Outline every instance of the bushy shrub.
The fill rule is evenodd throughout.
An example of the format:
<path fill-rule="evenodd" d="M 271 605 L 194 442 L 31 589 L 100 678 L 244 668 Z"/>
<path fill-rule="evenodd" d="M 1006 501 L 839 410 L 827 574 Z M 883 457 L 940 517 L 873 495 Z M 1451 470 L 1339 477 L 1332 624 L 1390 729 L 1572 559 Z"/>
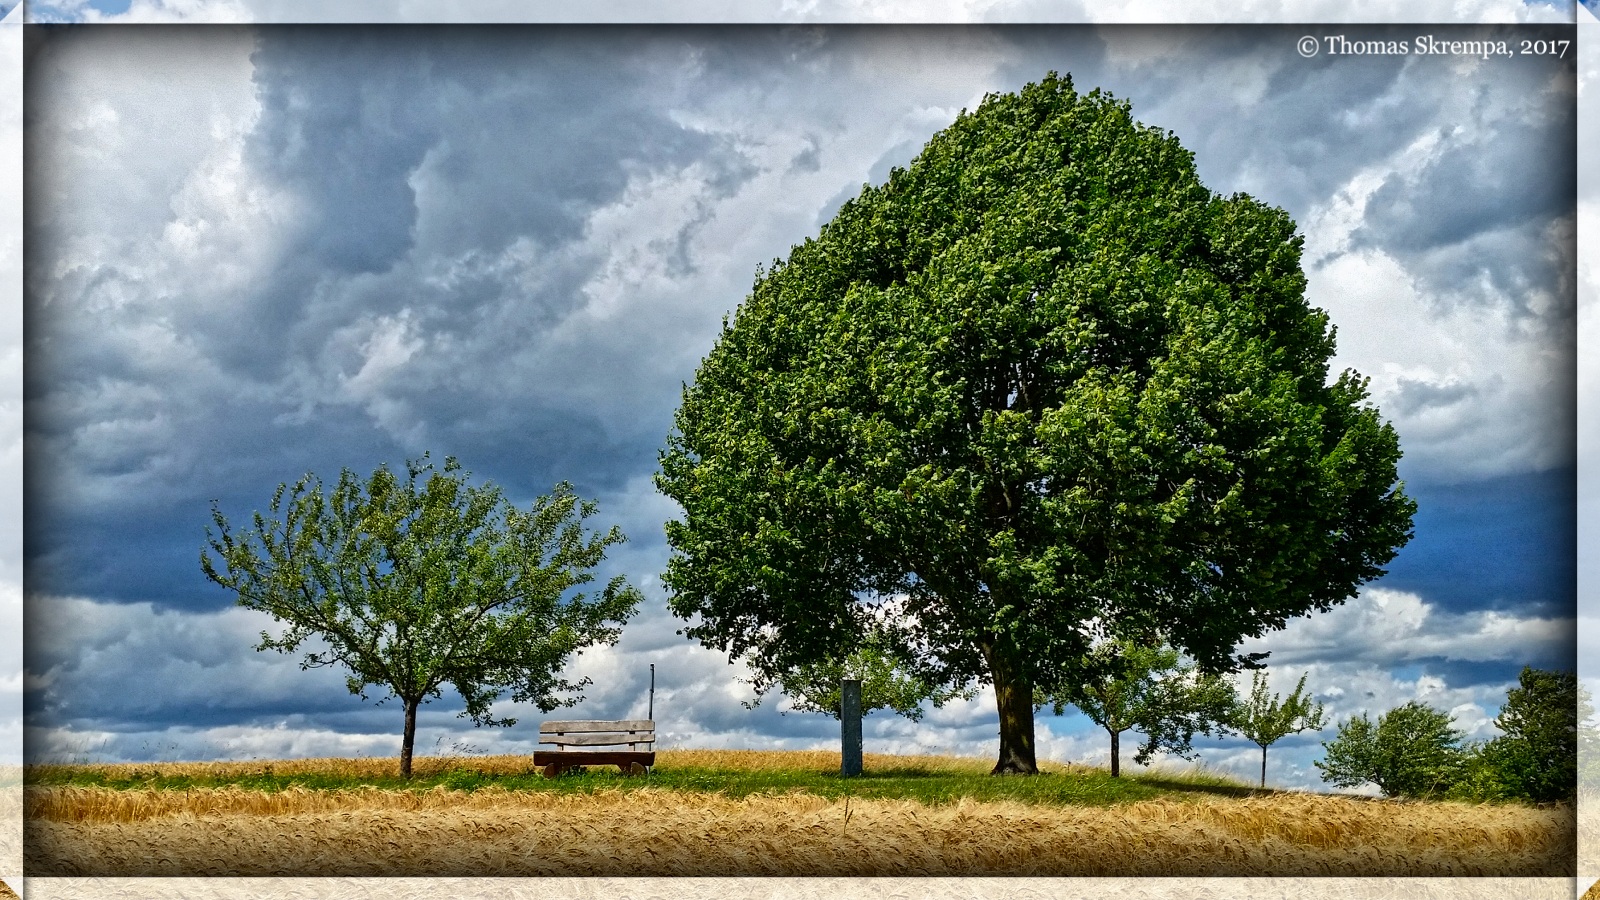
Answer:
<path fill-rule="evenodd" d="M 1376 785 L 1384 796 L 1423 797 L 1442 795 L 1459 781 L 1467 759 L 1461 747 L 1462 732 L 1451 726 L 1452 716 L 1414 700 L 1381 716 L 1375 726 L 1365 712 L 1341 724 L 1335 740 L 1324 743 L 1326 758 L 1313 764 L 1322 771 L 1322 779 L 1344 788 L 1369 783 Z"/>

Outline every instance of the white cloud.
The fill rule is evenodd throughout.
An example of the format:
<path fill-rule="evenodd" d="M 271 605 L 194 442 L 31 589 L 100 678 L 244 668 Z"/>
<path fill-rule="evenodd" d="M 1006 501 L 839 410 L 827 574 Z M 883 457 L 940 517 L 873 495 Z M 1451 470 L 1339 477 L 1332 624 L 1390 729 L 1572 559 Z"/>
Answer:
<path fill-rule="evenodd" d="M 1299 667 L 1314 663 L 1356 663 L 1383 671 L 1435 658 L 1473 662 L 1526 660 L 1544 657 L 1569 644 L 1576 625 L 1573 619 L 1529 617 L 1494 611 L 1452 613 L 1412 593 L 1379 587 L 1367 587 L 1354 599 L 1327 612 L 1291 620 L 1282 631 L 1242 642 L 1240 652 L 1270 651 L 1269 665 Z"/>
<path fill-rule="evenodd" d="M 1571 352 L 1563 337 L 1571 320 L 1563 298 L 1565 284 L 1542 284 L 1516 295 L 1493 285 L 1436 284 L 1425 274 L 1443 249 L 1403 258 L 1381 246 L 1363 246 L 1361 236 L 1369 221 L 1369 203 L 1379 188 L 1399 183 L 1419 184 L 1447 150 L 1503 148 L 1508 121 L 1541 118 L 1544 112 L 1478 102 L 1469 91 L 1442 95 L 1438 127 L 1419 129 L 1414 139 L 1365 166 L 1312 208 L 1304 224 L 1309 301 L 1326 310 L 1339 330 L 1334 372 L 1349 366 L 1372 379 L 1373 400 L 1400 432 L 1411 467 L 1437 481 L 1461 481 L 1498 473 L 1542 470 L 1572 463 L 1569 444 Z M 1549 223 L 1532 248 L 1564 257 L 1574 238 L 1570 218 Z M 1484 240 L 1505 243 L 1517 238 L 1507 232 Z M 1434 197 L 1416 196 L 1409 201 L 1426 205 Z M 1462 293 L 1463 287 L 1484 295 L 1480 300 Z"/>
<path fill-rule="evenodd" d="M 382 755 L 397 753 L 396 708 L 364 703 L 346 693 L 339 671 L 301 671 L 293 658 L 251 651 L 261 629 L 276 630 L 266 616 L 235 608 L 213 613 L 158 612 L 148 604 L 104 604 L 80 598 L 30 598 L 30 655 L 38 669 L 28 672 L 28 685 L 70 720 L 29 729 L 31 758 L 151 759 Z M 1282 633 L 1241 646 L 1242 651 L 1269 649 L 1269 688 L 1286 694 L 1304 672 L 1309 692 L 1328 706 L 1329 729 L 1286 739 L 1271 750 L 1271 784 L 1325 790 L 1312 763 L 1336 723 L 1363 711 L 1375 716 L 1415 699 L 1451 713 L 1470 741 L 1495 736 L 1492 719 L 1511 684 L 1454 685 L 1417 664 L 1441 657 L 1457 661 L 1518 660 L 1570 641 L 1572 622 L 1480 613 L 1453 616 L 1405 592 L 1371 589 L 1343 608 L 1293 623 Z M 789 712 L 784 698 L 773 693 L 753 712 L 741 704 L 754 698 L 743 664 L 730 664 L 723 654 L 668 635 L 679 623 L 647 608 L 625 631 L 617 647 L 595 647 L 576 656 L 565 671 L 568 678 L 592 678 L 579 711 L 600 718 L 643 716 L 649 703 L 650 663 L 658 670 L 653 710 L 664 747 L 826 749 L 837 747 L 837 723 L 820 715 Z M 866 748 L 873 753 L 930 753 L 990 757 L 997 751 L 993 688 L 927 711 L 919 723 L 881 712 L 865 719 Z M 458 717 L 459 699 L 450 694 L 423 707 L 418 752 L 532 752 L 537 740 L 529 725 L 545 716 L 530 705 L 504 702 L 495 710 L 525 723 L 510 729 L 474 729 Z M 1082 715 L 1070 710 L 1062 718 L 1040 713 L 1035 734 L 1040 759 L 1105 765 L 1110 739 Z M 1260 772 L 1254 744 L 1200 737 L 1195 743 L 1200 765 L 1253 780 Z M 160 701 L 145 714 L 105 690 L 104 685 L 138 683 Z M 215 706 L 224 697 L 250 721 L 211 725 L 181 722 Z M 95 727 L 95 720 L 180 717 L 166 727 Z M 1130 772 L 1139 734 L 1124 734 L 1124 765 Z M 1153 765 L 1187 767 L 1189 762 L 1159 757 Z M 71 620 L 70 630 L 51 620 Z"/>
<path fill-rule="evenodd" d="M 1571 448 L 1557 437 L 1568 432 L 1570 409 L 1561 400 L 1569 396 L 1571 358 L 1566 348 L 1552 343 L 1548 332 L 1526 335 L 1504 310 L 1449 305 L 1419 289 L 1410 273 L 1382 250 L 1363 250 L 1336 255 L 1309 273 L 1308 300 L 1327 311 L 1339 328 L 1339 347 L 1331 369 L 1353 368 L 1371 379 L 1372 400 L 1400 432 L 1409 463 L 1435 481 L 1464 481 L 1489 475 L 1543 470 L 1572 463 Z"/>

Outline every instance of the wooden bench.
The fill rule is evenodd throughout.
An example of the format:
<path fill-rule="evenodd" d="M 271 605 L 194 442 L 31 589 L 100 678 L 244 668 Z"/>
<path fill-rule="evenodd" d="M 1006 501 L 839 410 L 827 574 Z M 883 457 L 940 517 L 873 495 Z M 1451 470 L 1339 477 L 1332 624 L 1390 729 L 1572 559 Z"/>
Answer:
<path fill-rule="evenodd" d="M 653 720 L 574 720 L 543 722 L 540 727 L 540 744 L 557 744 L 558 750 L 537 750 L 534 755 L 534 765 L 542 769 L 544 777 L 553 778 L 570 768 L 587 765 L 617 765 L 625 776 L 649 772 L 655 761 L 655 732 Z M 624 745 L 628 749 L 569 749 L 575 747 L 619 747 Z"/>

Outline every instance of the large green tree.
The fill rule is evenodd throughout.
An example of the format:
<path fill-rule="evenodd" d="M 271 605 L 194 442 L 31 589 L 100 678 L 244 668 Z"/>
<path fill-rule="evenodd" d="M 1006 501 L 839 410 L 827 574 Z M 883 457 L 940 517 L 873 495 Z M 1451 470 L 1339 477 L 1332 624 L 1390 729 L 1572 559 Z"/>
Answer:
<path fill-rule="evenodd" d="M 516 509 L 494 485 L 472 486 L 454 457 L 439 472 L 425 457 L 408 463 L 404 478 L 382 465 L 364 482 L 346 468 L 330 493 L 314 474 L 276 488 L 268 515 L 254 513 L 250 529 L 234 530 L 215 503 L 200 566 L 210 580 L 237 593 L 240 606 L 265 612 L 288 627 L 278 637 L 263 632 L 257 649 L 291 653 L 315 635 L 323 647 L 304 654 L 302 668 L 341 666 L 348 670 L 347 687 L 364 698 L 371 685 L 385 689 L 404 706 L 400 775 L 410 777 L 418 706 L 449 683 L 459 692 L 475 725 L 513 725 L 516 719 L 492 717 L 491 704 L 505 691 L 546 711 L 578 701 L 567 693 L 582 687 L 557 676 L 570 655 L 584 647 L 615 641 L 641 596 L 618 575 L 592 596 L 571 590 L 590 581 L 607 548 L 625 540 L 619 529 L 586 535 L 582 522 L 597 510 L 563 483 L 526 510 Z"/>
<path fill-rule="evenodd" d="M 1164 634 L 1211 673 L 1237 667 L 1236 644 L 1345 601 L 1407 541 L 1414 504 L 1397 484 L 1398 438 L 1366 401 L 1365 381 L 1352 372 L 1329 378 L 1335 336 L 1325 314 L 1307 306 L 1296 226 L 1283 211 L 1243 195 L 1215 196 L 1198 181 L 1192 158 L 1172 134 L 1134 122 L 1127 104 L 1053 75 L 1014 94 L 993 95 L 931 139 L 916 160 L 845 204 L 821 232 L 766 268 L 685 389 L 657 482 L 684 510 L 666 529 L 673 554 L 663 579 L 689 636 L 748 661 L 758 678 L 775 680 L 814 660 L 847 655 L 876 622 L 889 622 L 895 643 L 932 684 L 993 684 L 1001 724 L 997 773 L 1035 773 L 1033 692 L 1068 680 L 1102 624 L 1131 639 Z"/>

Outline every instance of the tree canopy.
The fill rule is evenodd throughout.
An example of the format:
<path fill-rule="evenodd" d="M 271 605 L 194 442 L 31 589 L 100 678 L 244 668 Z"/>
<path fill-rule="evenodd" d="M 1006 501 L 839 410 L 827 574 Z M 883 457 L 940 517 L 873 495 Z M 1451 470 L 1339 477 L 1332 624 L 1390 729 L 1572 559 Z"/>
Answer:
<path fill-rule="evenodd" d="M 666 528 L 673 553 L 663 579 L 689 636 L 748 661 L 759 679 L 776 680 L 818 659 L 848 655 L 878 621 L 920 677 L 935 685 L 993 684 L 1001 725 L 997 772 L 1034 773 L 1033 692 L 1069 681 L 1103 625 L 1133 640 L 1164 634 L 1209 673 L 1255 662 L 1234 655 L 1238 642 L 1345 601 L 1408 540 L 1414 504 L 1397 484 L 1398 441 L 1353 371 L 1329 379 L 1335 337 L 1326 315 L 1305 303 L 1299 238 L 1287 213 L 1245 195 L 1215 196 L 1198 181 L 1192 157 L 1172 134 L 1134 122 L 1128 104 L 1054 74 L 1013 94 L 992 95 L 932 138 L 913 163 L 846 203 L 820 231 L 765 268 L 685 390 L 656 483 L 684 512 Z"/>
<path fill-rule="evenodd" d="M 315 635 L 325 647 L 306 653 L 301 668 L 341 666 L 349 670 L 347 687 L 365 699 L 367 687 L 380 686 L 402 702 L 405 717 L 400 762 L 401 775 L 410 776 L 417 707 L 449 683 L 459 692 L 475 725 L 513 725 L 515 718 L 495 718 L 490 707 L 504 691 L 547 712 L 578 700 L 566 695 L 583 687 L 557 676 L 571 654 L 586 647 L 615 642 L 641 596 L 618 575 L 592 596 L 572 589 L 591 582 L 607 548 L 625 540 L 619 529 L 586 535 L 581 523 L 597 510 L 563 482 L 525 511 L 514 508 L 494 485 L 472 486 L 454 457 L 439 472 L 425 457 L 408 463 L 404 479 L 382 465 L 364 482 L 346 468 L 331 492 L 312 474 L 274 491 L 268 516 L 255 512 L 250 529 L 235 531 L 215 503 L 200 566 L 210 580 L 237 593 L 240 606 L 265 612 L 288 627 L 278 637 L 263 632 L 257 649 L 291 653 Z"/>

